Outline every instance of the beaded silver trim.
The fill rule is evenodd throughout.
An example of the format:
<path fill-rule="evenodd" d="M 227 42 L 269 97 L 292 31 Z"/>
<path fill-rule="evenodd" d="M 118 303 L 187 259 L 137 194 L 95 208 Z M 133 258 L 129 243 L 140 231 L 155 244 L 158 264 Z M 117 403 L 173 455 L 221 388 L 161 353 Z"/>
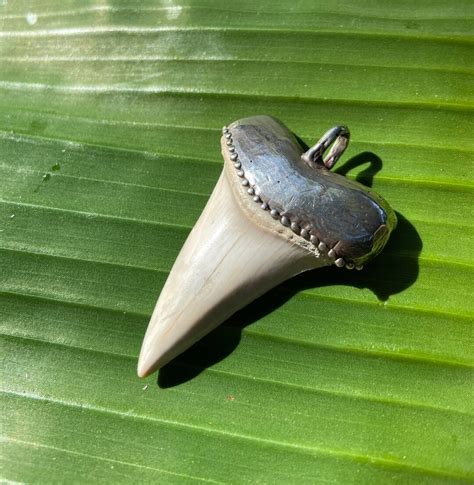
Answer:
<path fill-rule="evenodd" d="M 268 203 L 263 201 L 260 197 L 260 192 L 256 186 L 250 186 L 250 181 L 246 178 L 235 147 L 233 144 L 232 135 L 228 127 L 224 126 L 222 132 L 225 138 L 229 153 L 229 157 L 233 164 L 236 170 L 237 176 L 242 179 L 241 182 L 242 186 L 246 187 L 248 193 L 256 203 L 260 204 L 261 210 L 268 211 L 272 219 L 279 220 L 281 224 L 291 229 L 294 233 L 310 242 L 319 253 L 323 253 L 327 252 L 327 256 L 334 260 L 334 264 L 338 267 L 345 267 L 350 270 L 354 269 L 361 270 L 363 266 L 356 266 L 351 263 L 346 263 L 343 258 L 337 256 L 334 248 L 328 248 L 327 244 L 320 240 L 306 228 L 301 226 L 299 221 L 291 221 L 285 213 L 273 208 L 271 208 Z"/>

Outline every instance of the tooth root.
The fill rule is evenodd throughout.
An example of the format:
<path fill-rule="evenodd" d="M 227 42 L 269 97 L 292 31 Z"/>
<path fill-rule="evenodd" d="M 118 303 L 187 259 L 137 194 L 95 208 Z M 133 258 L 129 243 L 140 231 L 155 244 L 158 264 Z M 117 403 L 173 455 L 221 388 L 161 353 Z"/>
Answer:
<path fill-rule="evenodd" d="M 162 291 L 151 318 L 141 349 L 138 366 L 138 376 L 144 377 L 157 370 L 181 353 L 240 309 L 286 279 L 306 270 L 331 264 L 331 260 L 325 255 L 315 256 L 304 244 L 311 245 L 275 220 L 253 200 L 241 183 L 230 160 L 227 156 L 223 172 L 204 210 L 177 258 Z M 224 155 L 227 148 L 224 141 Z"/>

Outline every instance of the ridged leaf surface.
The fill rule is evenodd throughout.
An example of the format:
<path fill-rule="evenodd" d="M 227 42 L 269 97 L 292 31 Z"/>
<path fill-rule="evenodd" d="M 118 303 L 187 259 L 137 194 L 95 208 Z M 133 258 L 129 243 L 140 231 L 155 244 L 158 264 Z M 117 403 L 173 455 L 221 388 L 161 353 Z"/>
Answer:
<path fill-rule="evenodd" d="M 3 362 L 2 388 L 3 479 L 19 482 L 189 483 L 197 480 L 224 483 L 473 483 L 473 263 L 472 254 L 473 150 L 472 1 L 378 1 L 271 0 L 222 2 L 210 0 L 3 1 L 0 10 L 0 316 Z M 346 123 L 352 131 L 351 145 L 336 169 L 371 186 L 386 198 L 399 214 L 399 225 L 384 253 L 360 273 L 332 268 L 311 272 L 285 283 L 247 307 L 156 375 L 142 382 L 136 376 L 137 355 L 151 312 L 173 262 L 207 200 L 222 169 L 219 141 L 222 125 L 253 114 L 271 114 L 281 119 L 309 145 L 335 123 Z"/>

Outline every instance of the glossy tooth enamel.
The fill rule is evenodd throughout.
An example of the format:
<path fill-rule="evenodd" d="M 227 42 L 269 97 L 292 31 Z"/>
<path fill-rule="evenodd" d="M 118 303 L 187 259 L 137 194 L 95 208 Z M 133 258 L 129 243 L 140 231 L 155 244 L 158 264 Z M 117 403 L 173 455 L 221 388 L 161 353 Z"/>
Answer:
<path fill-rule="evenodd" d="M 297 274 L 309 269 L 330 265 L 331 261 L 325 257 L 317 258 L 309 249 L 293 242 L 294 234 L 290 229 L 283 226 L 252 200 L 246 189 L 239 184 L 229 157 L 225 154 L 226 162 L 223 172 L 202 214 L 190 234 L 176 260 L 163 289 L 151 318 L 141 349 L 138 366 L 138 375 L 143 378 L 160 368 L 189 347 L 236 312 L 275 286 Z"/>

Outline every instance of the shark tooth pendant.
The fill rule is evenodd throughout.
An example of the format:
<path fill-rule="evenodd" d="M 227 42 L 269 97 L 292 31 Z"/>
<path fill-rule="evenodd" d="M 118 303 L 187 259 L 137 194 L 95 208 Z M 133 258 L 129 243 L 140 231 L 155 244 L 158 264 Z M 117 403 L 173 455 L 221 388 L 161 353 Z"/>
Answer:
<path fill-rule="evenodd" d="M 349 143 L 349 130 L 340 125 L 328 131 L 317 144 L 304 153 L 300 144 L 285 125 L 270 116 L 256 116 L 239 120 L 224 128 L 221 140 L 224 168 L 207 204 L 179 254 L 159 297 L 143 341 L 138 364 L 138 375 L 143 378 L 163 366 L 246 305 L 285 280 L 305 271 L 333 264 L 339 267 L 359 269 L 382 250 L 396 224 L 396 216 L 388 203 L 368 188 L 330 170 Z"/>

